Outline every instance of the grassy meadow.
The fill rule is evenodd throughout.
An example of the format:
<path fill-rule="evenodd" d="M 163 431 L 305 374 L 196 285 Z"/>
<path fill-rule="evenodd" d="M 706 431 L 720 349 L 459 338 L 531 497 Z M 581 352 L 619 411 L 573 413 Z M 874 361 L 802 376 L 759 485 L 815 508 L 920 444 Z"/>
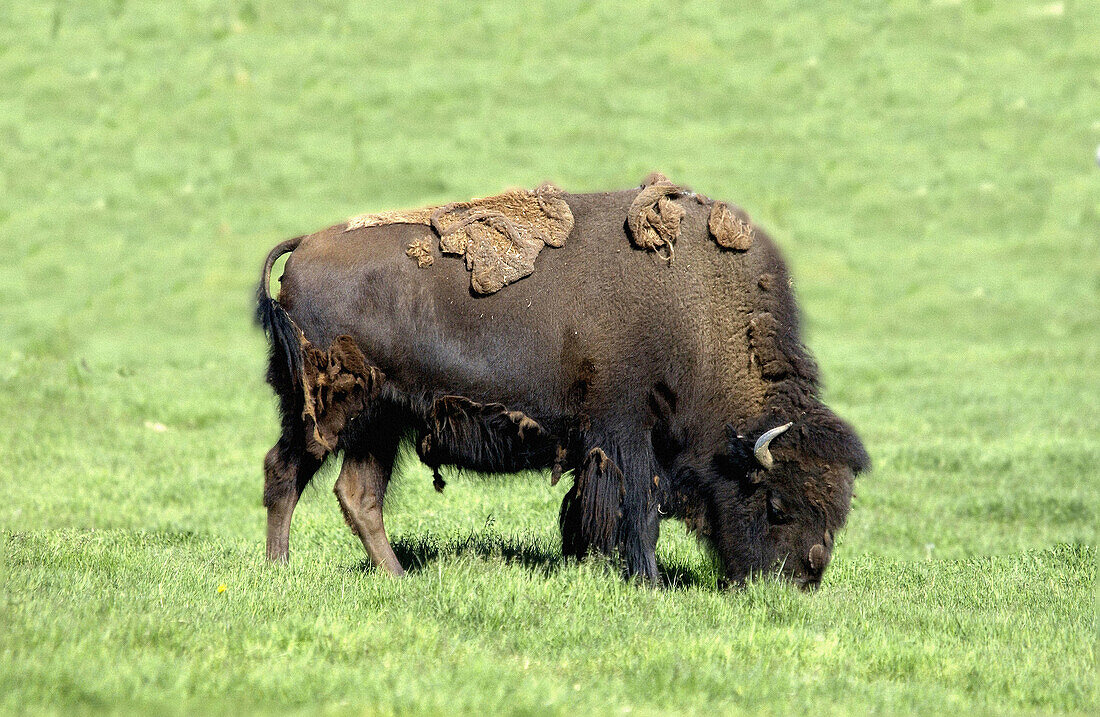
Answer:
<path fill-rule="evenodd" d="M 893 1 L 882 3 L 422 3 L 0 0 L 0 712 L 5 713 L 654 713 L 1089 713 L 1097 708 L 1097 496 L 1100 444 L 1100 9 L 1092 2 Z M 273 243 L 365 211 L 451 201 L 550 180 L 574 192 L 634 186 L 653 168 L 712 196 L 740 203 L 777 238 L 791 265 L 829 403 L 860 430 L 873 457 L 821 590 L 811 595 L 768 581 L 734 592 L 718 590 L 715 566 L 678 524 L 664 524 L 658 556 L 671 586 L 656 591 L 621 582 L 604 564 L 562 562 L 555 517 L 568 480 L 552 488 L 546 475 L 449 475 L 446 493 L 435 494 L 428 473 L 407 451 L 387 499 L 387 527 L 411 574 L 395 582 L 370 569 L 331 492 L 337 466 L 326 467 L 302 499 L 292 533 L 290 566 L 264 564 L 261 457 L 278 435 L 274 401 L 262 380 L 266 344 L 250 318 L 261 262 Z"/>

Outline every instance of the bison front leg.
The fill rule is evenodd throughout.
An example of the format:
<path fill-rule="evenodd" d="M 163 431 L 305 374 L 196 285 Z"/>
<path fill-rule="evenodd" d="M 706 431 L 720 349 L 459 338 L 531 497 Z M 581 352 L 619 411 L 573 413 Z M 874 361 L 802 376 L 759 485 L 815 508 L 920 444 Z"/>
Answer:
<path fill-rule="evenodd" d="M 384 494 L 390 475 L 390 466 L 384 464 L 371 454 L 361 457 L 349 453 L 345 457 L 341 472 L 334 489 L 348 524 L 360 538 L 373 564 L 394 576 L 404 575 L 404 570 L 392 549 L 384 527 L 382 508 Z"/>

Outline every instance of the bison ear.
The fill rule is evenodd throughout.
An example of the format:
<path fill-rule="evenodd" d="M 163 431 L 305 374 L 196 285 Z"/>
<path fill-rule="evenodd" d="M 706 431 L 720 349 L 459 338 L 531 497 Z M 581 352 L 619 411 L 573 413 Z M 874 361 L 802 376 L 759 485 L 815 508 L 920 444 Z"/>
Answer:
<path fill-rule="evenodd" d="M 762 472 L 757 469 L 756 461 L 752 452 L 753 442 L 737 428 L 731 425 L 726 425 L 727 451 L 717 454 L 714 458 L 715 465 L 721 475 L 727 479 L 742 482 L 756 486 L 763 481 Z"/>
<path fill-rule="evenodd" d="M 743 471 L 750 467 L 753 461 L 751 450 L 752 446 L 750 440 L 738 429 L 731 425 L 726 425 L 727 452 L 722 458 L 723 462 L 738 467 Z"/>

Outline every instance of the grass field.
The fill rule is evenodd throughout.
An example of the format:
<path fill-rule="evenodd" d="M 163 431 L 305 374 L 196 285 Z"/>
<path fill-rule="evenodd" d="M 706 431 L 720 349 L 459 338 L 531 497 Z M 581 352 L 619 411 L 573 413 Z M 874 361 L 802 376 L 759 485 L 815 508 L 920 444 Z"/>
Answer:
<path fill-rule="evenodd" d="M 645 3 L 423 4 L 126 1 L 77 3 L 0 0 L 0 707 L 1 712 L 585 713 L 732 712 L 1089 712 L 1097 708 L 1096 533 L 1100 437 L 1100 13 L 1092 2 L 768 2 L 743 5 Z M 665 524 L 658 554 L 675 587 L 654 591 L 623 583 L 601 565 L 562 563 L 555 514 L 568 480 L 551 489 L 546 476 L 450 476 L 447 492 L 437 495 L 425 470 L 407 455 L 387 501 L 390 534 L 412 574 L 395 582 L 369 569 L 331 494 L 334 465 L 305 494 L 292 534 L 292 565 L 275 570 L 262 562 L 261 458 L 278 434 L 273 400 L 262 380 L 265 344 L 250 318 L 261 259 L 275 242 L 363 211 L 461 199 L 549 179 L 573 191 L 633 186 L 651 169 L 745 207 L 775 235 L 791 264 L 830 404 L 859 427 L 876 465 L 863 479 L 823 589 L 811 596 L 768 581 L 735 593 L 717 590 L 715 567 L 679 525 Z"/>

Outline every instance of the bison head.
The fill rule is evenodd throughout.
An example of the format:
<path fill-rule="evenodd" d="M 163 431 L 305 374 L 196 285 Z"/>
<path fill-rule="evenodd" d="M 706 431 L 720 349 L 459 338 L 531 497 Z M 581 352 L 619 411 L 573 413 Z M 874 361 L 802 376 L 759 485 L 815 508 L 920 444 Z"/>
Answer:
<path fill-rule="evenodd" d="M 817 588 L 832 555 L 835 537 L 847 519 L 855 475 L 869 467 L 869 459 L 855 432 L 844 422 L 822 406 L 790 420 L 764 418 L 738 431 L 730 430 L 730 451 L 714 487 L 713 502 L 708 518 L 712 522 L 710 536 L 722 562 L 727 578 L 738 583 L 759 575 L 780 574 L 806 589 Z"/>

